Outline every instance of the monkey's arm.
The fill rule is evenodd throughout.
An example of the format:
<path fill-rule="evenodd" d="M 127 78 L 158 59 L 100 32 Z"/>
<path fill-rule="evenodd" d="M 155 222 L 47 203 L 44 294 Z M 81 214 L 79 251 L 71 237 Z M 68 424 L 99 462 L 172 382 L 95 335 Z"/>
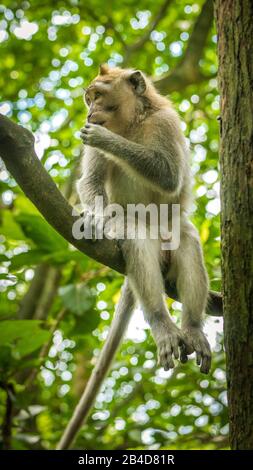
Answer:
<path fill-rule="evenodd" d="M 104 182 L 106 173 L 106 162 L 101 156 L 98 150 L 90 148 L 91 149 L 86 148 L 83 156 L 82 165 L 81 176 L 77 183 L 77 189 L 82 205 L 88 205 L 93 211 L 96 196 L 102 196 L 105 206 L 107 203 L 107 197 L 104 186 Z"/>
<path fill-rule="evenodd" d="M 114 133 L 104 127 L 94 124 L 87 124 L 81 131 L 81 136 L 84 142 L 88 145 L 102 150 L 113 156 L 112 158 L 117 159 L 130 167 L 147 180 L 164 191 L 171 192 L 175 192 L 180 186 L 182 178 L 181 171 L 182 166 L 181 162 L 183 150 L 175 143 L 167 142 L 167 147 L 160 139 L 156 139 L 155 135 L 152 135 L 145 145 L 138 144 Z"/>

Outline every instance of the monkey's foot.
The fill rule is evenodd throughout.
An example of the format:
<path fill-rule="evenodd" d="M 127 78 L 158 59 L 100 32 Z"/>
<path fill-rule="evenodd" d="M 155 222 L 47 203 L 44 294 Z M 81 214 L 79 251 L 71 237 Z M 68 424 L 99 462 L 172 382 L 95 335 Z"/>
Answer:
<path fill-rule="evenodd" d="M 180 359 L 182 363 L 187 361 L 187 355 L 192 354 L 195 350 L 196 354 L 196 362 L 200 367 L 200 371 L 205 374 L 208 374 L 211 366 L 211 351 L 210 346 L 202 330 L 199 328 L 188 326 L 182 330 L 185 347 L 181 352 L 181 355 Z"/>
<path fill-rule="evenodd" d="M 173 356 L 175 359 L 179 359 L 179 350 L 182 346 L 183 342 L 181 331 L 172 323 L 171 325 L 167 326 L 163 325 L 162 329 L 154 335 L 156 341 L 158 352 L 158 362 L 164 369 L 166 371 L 174 367 Z"/>

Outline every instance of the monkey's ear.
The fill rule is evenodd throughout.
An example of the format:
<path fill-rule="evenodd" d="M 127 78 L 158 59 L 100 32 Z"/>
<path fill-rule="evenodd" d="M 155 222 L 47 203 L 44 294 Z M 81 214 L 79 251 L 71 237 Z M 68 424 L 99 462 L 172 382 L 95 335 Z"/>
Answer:
<path fill-rule="evenodd" d="M 100 75 L 104 75 L 108 73 L 109 71 L 109 67 L 105 62 L 103 65 L 102 63 L 99 67 L 99 71 Z"/>
<path fill-rule="evenodd" d="M 137 94 L 142 94 L 145 92 L 146 88 L 146 83 L 145 78 L 142 73 L 138 70 L 133 72 L 132 72 L 129 77 L 129 80 L 131 84 L 134 88 Z"/>

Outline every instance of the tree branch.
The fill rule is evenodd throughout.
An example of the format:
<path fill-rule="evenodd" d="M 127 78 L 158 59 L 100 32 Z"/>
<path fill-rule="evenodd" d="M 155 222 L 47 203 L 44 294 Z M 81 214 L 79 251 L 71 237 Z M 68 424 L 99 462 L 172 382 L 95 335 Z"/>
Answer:
<path fill-rule="evenodd" d="M 43 287 L 39 297 L 38 302 L 34 311 L 33 318 L 40 320 L 45 320 L 52 305 L 61 279 L 61 270 L 53 266 L 49 266 L 46 277 L 44 278 Z"/>
<path fill-rule="evenodd" d="M 104 25 L 107 31 L 111 29 L 114 33 L 115 36 L 122 45 L 126 54 L 128 53 L 129 47 L 121 34 L 117 29 L 111 17 L 109 17 L 107 22 Z"/>
<path fill-rule="evenodd" d="M 144 45 L 150 38 L 150 35 L 155 28 L 157 27 L 159 23 L 164 17 L 169 6 L 172 2 L 172 0 L 165 0 L 157 14 L 151 21 L 146 32 L 134 43 L 128 46 L 129 53 L 131 53 L 141 49 Z"/>
<path fill-rule="evenodd" d="M 29 287 L 29 288 L 21 300 L 18 313 L 18 318 L 23 319 L 31 319 L 34 314 L 40 298 L 40 295 L 42 291 L 49 267 L 47 264 L 44 263 L 36 267 L 34 276 Z"/>
<path fill-rule="evenodd" d="M 109 240 L 105 239 L 94 242 L 91 240 L 78 240 L 73 237 L 72 232 L 72 228 L 73 224 L 78 217 L 73 214 L 73 209 L 62 195 L 36 155 L 34 148 L 34 137 L 28 130 L 16 124 L 5 116 L 0 115 L 0 154 L 8 170 L 17 182 L 26 195 L 33 203 L 52 227 L 70 243 L 83 253 L 101 263 L 106 265 L 122 274 L 125 274 L 125 263 L 120 248 L 115 240 Z M 222 316 L 222 299 L 220 294 L 216 292 L 210 292 L 207 312 L 209 315 Z M 171 283 L 166 282 L 166 291 L 168 296 L 176 300 L 179 300 L 175 285 Z"/>
<path fill-rule="evenodd" d="M 103 25 L 106 31 L 110 30 L 110 29 L 114 32 L 115 36 L 122 45 L 126 52 L 128 48 L 128 46 L 120 33 L 115 26 L 112 18 L 108 16 L 108 20 L 105 22 L 101 20 L 94 10 L 87 5 L 84 5 L 83 12 L 87 12 L 90 17 L 91 18 L 99 24 Z M 81 9 L 81 5 L 79 8 Z"/>
<path fill-rule="evenodd" d="M 41 349 L 38 358 L 41 361 L 46 358 L 50 349 L 52 342 L 52 340 L 54 333 L 58 327 L 65 315 L 67 310 L 64 307 L 58 314 L 54 321 L 54 322 L 49 332 L 50 333 L 50 337 L 47 343 L 44 344 Z M 26 392 L 28 391 L 33 384 L 36 377 L 39 372 L 40 369 L 34 367 L 31 371 L 26 380 L 25 379 Z"/>
<path fill-rule="evenodd" d="M 155 80 L 154 81 L 156 87 L 162 94 L 167 94 L 173 91 L 179 91 L 191 84 L 196 84 L 213 77 L 214 76 L 207 76 L 202 73 L 199 67 L 199 62 L 203 54 L 209 32 L 213 22 L 213 0 L 206 0 L 196 21 L 191 35 L 189 39 L 186 51 L 182 59 L 176 67 L 169 73 L 159 79 Z"/>
<path fill-rule="evenodd" d="M 42 263 L 36 267 L 34 276 L 27 291 L 21 300 L 18 313 L 18 317 L 21 319 L 37 318 L 44 319 L 52 303 L 55 292 L 56 293 L 58 284 L 59 284 L 61 273 L 59 268 L 56 268 L 46 263 Z M 72 193 L 74 184 L 77 176 L 77 164 L 75 164 L 70 175 L 65 183 L 63 184 L 62 193 L 68 201 Z M 49 284 L 51 285 L 51 290 L 48 285 Z M 47 281 L 49 277 L 50 283 Z"/>

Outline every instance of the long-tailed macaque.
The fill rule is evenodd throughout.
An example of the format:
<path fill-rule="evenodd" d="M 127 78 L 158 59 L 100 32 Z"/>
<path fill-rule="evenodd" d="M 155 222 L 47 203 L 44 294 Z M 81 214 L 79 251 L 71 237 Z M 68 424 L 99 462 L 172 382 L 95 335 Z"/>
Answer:
<path fill-rule="evenodd" d="M 191 183 L 188 152 L 178 116 L 168 99 L 160 95 L 147 77 L 142 72 L 126 69 L 112 68 L 102 64 L 99 75 L 91 82 L 85 92 L 85 99 L 88 109 L 87 123 L 81 131 L 81 137 L 85 145 L 85 149 L 82 162 L 82 174 L 77 186 L 82 204 L 94 208 L 95 196 L 102 196 L 105 204 L 118 203 L 126 210 L 128 204 L 154 204 L 159 208 L 161 204 L 180 204 L 180 244 L 176 249 L 165 253 L 161 248 L 162 238 L 153 239 L 149 236 L 145 239 L 123 239 L 120 244 L 126 263 L 126 278 L 119 309 L 133 309 L 136 302 L 141 304 L 146 319 L 150 325 L 153 337 L 157 345 L 160 365 L 166 370 L 174 367 L 174 358 L 185 362 L 188 355 L 195 351 L 198 364 L 202 373 L 208 373 L 211 363 L 211 354 L 208 342 L 202 330 L 203 316 L 206 307 L 208 292 L 208 279 L 204 264 L 198 233 L 188 218 L 187 212 L 191 195 Z M 183 308 L 181 330 L 172 322 L 165 300 L 164 277 L 175 282 Z"/>

